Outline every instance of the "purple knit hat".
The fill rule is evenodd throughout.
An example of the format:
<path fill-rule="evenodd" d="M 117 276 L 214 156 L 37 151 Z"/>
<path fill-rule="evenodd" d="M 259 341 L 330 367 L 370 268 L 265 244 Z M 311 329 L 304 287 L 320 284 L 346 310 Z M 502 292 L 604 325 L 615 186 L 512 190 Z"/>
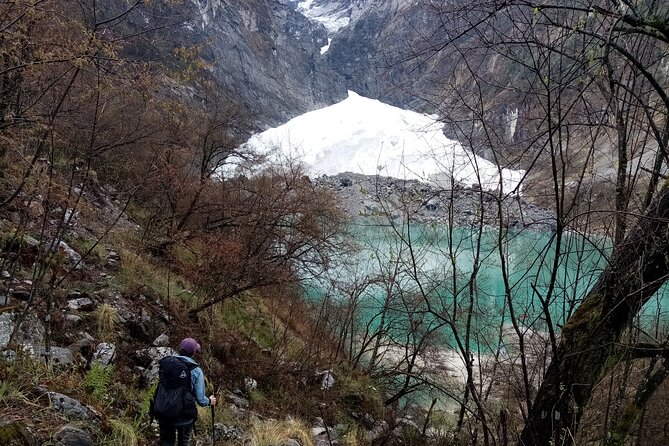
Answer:
<path fill-rule="evenodd" d="M 179 349 L 184 352 L 191 357 L 196 352 L 200 351 L 201 347 L 199 343 L 192 338 L 186 338 L 181 341 Z"/>

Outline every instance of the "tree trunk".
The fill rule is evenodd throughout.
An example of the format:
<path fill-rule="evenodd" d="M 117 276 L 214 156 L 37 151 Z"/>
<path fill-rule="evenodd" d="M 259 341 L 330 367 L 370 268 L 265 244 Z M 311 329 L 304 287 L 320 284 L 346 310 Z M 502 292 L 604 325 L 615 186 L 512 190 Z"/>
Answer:
<path fill-rule="evenodd" d="M 667 279 L 669 272 L 669 183 L 665 183 L 634 229 L 630 231 L 623 243 L 615 248 L 613 259 L 582 303 L 568 320 L 563 329 L 559 348 L 546 373 L 519 441 L 519 446 L 556 444 L 565 445 L 573 444 L 583 410 L 590 400 L 596 383 L 611 369 L 622 352 L 619 341 L 639 310 Z"/>

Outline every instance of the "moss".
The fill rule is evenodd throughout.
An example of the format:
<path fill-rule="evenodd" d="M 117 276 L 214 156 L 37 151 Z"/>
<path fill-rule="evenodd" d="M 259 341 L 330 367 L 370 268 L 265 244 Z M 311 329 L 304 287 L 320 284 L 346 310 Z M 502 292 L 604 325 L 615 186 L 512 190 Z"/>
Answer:
<path fill-rule="evenodd" d="M 10 422 L 4 423 L 0 422 L 0 444 L 10 446 L 32 446 L 36 444 L 34 438 L 23 423 L 15 422 Z"/>
<path fill-rule="evenodd" d="M 620 445 L 624 445 L 631 428 L 638 419 L 640 414 L 640 409 L 635 405 L 630 405 L 625 410 L 620 420 L 611 433 L 610 444 L 615 446 Z"/>
<path fill-rule="evenodd" d="M 590 296 L 584 300 L 563 328 L 563 336 L 567 336 L 571 333 L 578 333 L 582 331 L 588 332 L 592 329 L 594 325 L 601 322 L 601 310 L 603 297 L 600 293 Z"/>

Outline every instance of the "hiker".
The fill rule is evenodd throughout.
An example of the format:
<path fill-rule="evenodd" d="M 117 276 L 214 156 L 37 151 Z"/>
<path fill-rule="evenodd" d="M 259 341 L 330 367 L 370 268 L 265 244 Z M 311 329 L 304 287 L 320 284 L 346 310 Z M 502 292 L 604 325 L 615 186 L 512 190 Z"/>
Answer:
<path fill-rule="evenodd" d="M 158 362 L 160 367 L 159 374 L 160 380 L 151 404 L 151 416 L 158 420 L 160 429 L 160 446 L 188 446 L 197 415 L 196 403 L 201 406 L 215 406 L 217 401 L 214 395 L 205 397 L 205 383 L 203 371 L 192 357 L 202 348 L 193 338 L 186 338 L 181 341 L 179 348 L 179 355 L 165 357 Z"/>

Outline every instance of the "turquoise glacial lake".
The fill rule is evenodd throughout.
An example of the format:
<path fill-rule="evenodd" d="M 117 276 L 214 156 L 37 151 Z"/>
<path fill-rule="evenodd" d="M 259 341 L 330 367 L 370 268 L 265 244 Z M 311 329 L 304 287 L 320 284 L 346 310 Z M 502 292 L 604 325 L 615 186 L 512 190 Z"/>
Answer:
<path fill-rule="evenodd" d="M 409 227 L 361 223 L 351 226 L 351 232 L 357 250 L 354 254 L 335 259 L 328 273 L 308 283 L 305 290 L 312 300 L 322 302 L 326 300 L 340 310 L 340 315 L 355 314 L 356 321 L 351 330 L 352 336 L 360 336 L 380 328 L 400 343 L 406 340 L 411 327 L 432 333 L 436 341 L 454 349 L 458 348 L 455 333 L 474 350 L 486 354 L 500 347 L 499 332 L 510 326 L 511 309 L 522 329 L 546 331 L 548 318 L 557 332 L 596 281 L 606 265 L 611 249 L 608 239 L 565 232 L 559 245 L 555 234 L 525 230 L 500 236 L 498 228 L 453 228 L 432 224 L 414 224 Z M 647 304 L 639 315 L 641 325 L 653 330 L 669 324 L 669 292 L 665 286 Z M 467 325 L 470 336 L 465 335 Z"/>

